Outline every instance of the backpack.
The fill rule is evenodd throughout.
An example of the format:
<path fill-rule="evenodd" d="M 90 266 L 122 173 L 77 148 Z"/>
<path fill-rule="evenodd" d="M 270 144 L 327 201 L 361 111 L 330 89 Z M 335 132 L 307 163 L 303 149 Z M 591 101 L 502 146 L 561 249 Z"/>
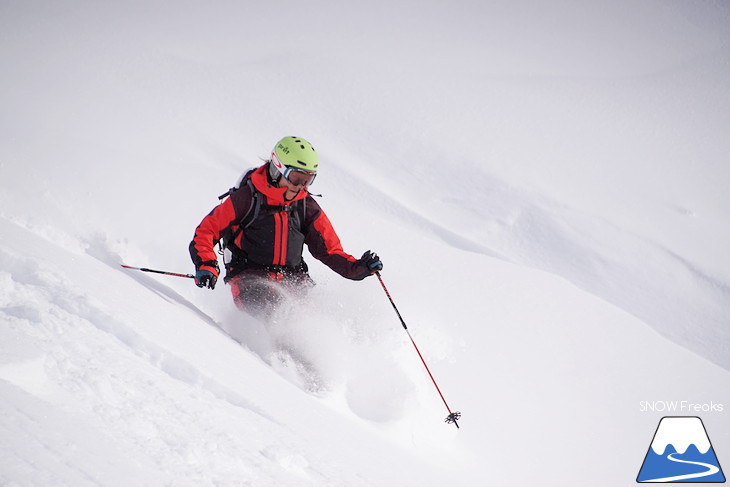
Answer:
<path fill-rule="evenodd" d="M 248 187 L 252 195 L 252 200 L 251 205 L 247 211 L 237 223 L 237 229 L 228 235 L 223 235 L 219 243 L 219 249 L 218 253 L 224 257 L 224 265 L 227 270 L 230 264 L 234 263 L 239 264 L 242 258 L 245 262 L 246 256 L 241 256 L 235 254 L 241 254 L 241 249 L 236 248 L 234 243 L 237 237 L 259 217 L 272 215 L 281 211 L 290 212 L 297 210 L 300 212 L 301 222 L 304 222 L 304 218 L 306 213 L 306 198 L 298 201 L 291 205 L 271 205 L 264 203 L 265 199 L 263 195 L 253 184 L 251 180 L 251 176 L 259 167 L 254 167 L 245 171 L 239 179 L 237 183 L 226 192 L 218 197 L 219 201 L 222 201 L 236 191 L 244 187 Z"/>
<path fill-rule="evenodd" d="M 238 235 L 241 231 L 247 227 L 255 220 L 259 213 L 261 205 L 261 194 L 253 185 L 251 181 L 251 175 L 258 168 L 254 167 L 245 171 L 239 179 L 237 183 L 226 192 L 218 197 L 219 202 L 221 202 L 227 197 L 237 190 L 244 186 L 248 186 L 250 188 L 252 195 L 252 205 L 244 216 L 238 223 L 238 229 L 231 238 L 227 239 L 231 243 Z"/>

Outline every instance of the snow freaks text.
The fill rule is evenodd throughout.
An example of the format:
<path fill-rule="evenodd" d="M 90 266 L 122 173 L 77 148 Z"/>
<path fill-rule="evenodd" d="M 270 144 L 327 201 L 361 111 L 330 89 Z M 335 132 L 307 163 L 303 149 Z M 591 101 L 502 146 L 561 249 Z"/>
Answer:
<path fill-rule="evenodd" d="M 652 412 L 688 414 L 715 412 L 724 412 L 724 405 L 721 403 L 710 402 L 701 403 L 682 400 L 676 400 L 668 401 L 664 400 L 654 401 L 648 401 L 644 400 L 639 402 L 639 412 Z"/>

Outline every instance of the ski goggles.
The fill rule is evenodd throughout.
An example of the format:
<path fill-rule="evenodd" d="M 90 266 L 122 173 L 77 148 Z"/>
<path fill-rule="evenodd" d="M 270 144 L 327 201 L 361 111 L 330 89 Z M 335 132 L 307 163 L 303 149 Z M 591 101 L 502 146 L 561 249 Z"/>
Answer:
<path fill-rule="evenodd" d="M 288 167 L 283 165 L 274 152 L 272 152 L 271 160 L 274 165 L 287 181 L 296 186 L 308 186 L 312 184 L 317 176 L 315 172 L 306 171 L 301 169 Z"/>

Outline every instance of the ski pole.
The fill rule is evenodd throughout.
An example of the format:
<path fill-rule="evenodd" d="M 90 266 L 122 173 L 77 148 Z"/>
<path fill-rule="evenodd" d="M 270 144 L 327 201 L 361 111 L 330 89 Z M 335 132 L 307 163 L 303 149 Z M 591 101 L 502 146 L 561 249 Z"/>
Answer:
<path fill-rule="evenodd" d="M 129 265 L 120 264 L 122 268 L 137 270 L 145 272 L 149 272 L 178 277 L 191 278 L 195 279 L 195 276 L 191 274 L 186 274 L 176 273 L 158 270 L 151 269 L 142 267 L 142 268 L 138 267 L 128 266 Z"/>
<path fill-rule="evenodd" d="M 401 323 L 416 351 L 428 374 L 444 404 L 449 413 L 445 420 L 446 423 L 454 423 L 458 430 L 459 427 L 458 421 L 462 414 L 458 411 L 452 412 L 425 361 L 422 355 L 408 329 L 404 320 L 401 315 L 384 282 L 380 274 L 377 270 L 375 273 L 383 289 L 398 317 Z"/>

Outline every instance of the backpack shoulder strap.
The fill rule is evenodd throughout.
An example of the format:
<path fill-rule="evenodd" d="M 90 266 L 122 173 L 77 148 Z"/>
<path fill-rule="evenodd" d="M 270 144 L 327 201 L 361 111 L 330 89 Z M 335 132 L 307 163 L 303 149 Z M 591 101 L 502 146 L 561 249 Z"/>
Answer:
<path fill-rule="evenodd" d="M 228 192 L 220 196 L 219 199 L 223 199 L 238 190 L 244 187 L 248 187 L 251 194 L 251 204 L 246 212 L 237 223 L 237 227 L 234 232 L 223 239 L 226 247 L 235 240 L 242 231 L 246 228 L 259 216 L 261 205 L 262 196 L 259 191 L 255 188 L 251 180 L 251 175 L 257 168 L 253 168 L 244 174 L 237 186 L 230 188 Z"/>
<path fill-rule="evenodd" d="M 244 179 L 241 186 L 246 185 L 249 189 L 251 193 L 251 204 L 248 210 L 243 217 L 239 220 L 237 233 L 248 227 L 259 215 L 262 202 L 262 194 L 254 187 L 249 174 Z"/>

